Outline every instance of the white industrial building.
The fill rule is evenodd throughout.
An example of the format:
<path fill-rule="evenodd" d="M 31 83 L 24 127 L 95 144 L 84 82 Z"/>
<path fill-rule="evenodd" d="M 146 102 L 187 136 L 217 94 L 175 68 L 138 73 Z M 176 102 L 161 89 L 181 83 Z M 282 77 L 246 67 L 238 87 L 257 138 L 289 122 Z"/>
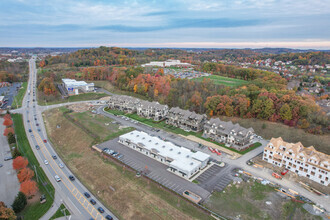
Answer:
<path fill-rule="evenodd" d="M 93 92 L 94 90 L 94 83 L 87 83 L 84 81 L 77 81 L 74 79 L 62 79 L 63 84 L 69 96 L 70 95 L 77 95 L 79 94 L 79 90 L 81 90 L 84 92 Z"/>
<path fill-rule="evenodd" d="M 170 59 L 166 61 L 153 61 L 149 63 L 141 65 L 143 67 L 150 66 L 154 67 L 152 66 L 163 67 L 169 67 L 173 66 L 178 67 L 188 67 L 192 65 L 189 63 L 181 63 L 181 61 L 179 60 L 172 60 Z"/>
<path fill-rule="evenodd" d="M 201 151 L 193 152 L 186 148 L 178 146 L 170 142 L 161 140 L 160 138 L 148 135 L 147 133 L 140 131 L 132 131 L 119 137 L 119 143 L 120 143 L 142 153 L 149 157 L 154 159 L 169 166 L 167 170 L 183 178 L 188 179 L 198 172 L 202 169 L 205 168 L 210 158 L 210 155 L 200 152 Z"/>

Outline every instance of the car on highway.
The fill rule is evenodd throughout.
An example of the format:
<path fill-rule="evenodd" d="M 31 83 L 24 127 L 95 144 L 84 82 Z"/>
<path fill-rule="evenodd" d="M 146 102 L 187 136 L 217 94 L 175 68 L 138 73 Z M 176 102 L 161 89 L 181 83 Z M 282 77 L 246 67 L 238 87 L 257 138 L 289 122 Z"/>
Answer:
<path fill-rule="evenodd" d="M 31 120 L 27 120 L 28 124 L 30 121 Z"/>
<path fill-rule="evenodd" d="M 34 119 L 37 120 L 37 118 Z"/>
<path fill-rule="evenodd" d="M 57 159 L 57 156 L 55 155 L 52 156 L 53 159 Z"/>
<path fill-rule="evenodd" d="M 45 139 L 42 141 L 45 143 L 47 143 L 47 140 Z"/>
<path fill-rule="evenodd" d="M 32 129 L 29 129 L 30 134 L 32 131 Z"/>
<path fill-rule="evenodd" d="M 69 179 L 72 181 L 76 180 L 75 179 L 75 177 L 71 175 L 70 174 Z"/>
<path fill-rule="evenodd" d="M 39 150 L 40 149 L 39 145 L 36 145 L 36 149 Z"/>
<path fill-rule="evenodd" d="M 113 220 L 112 216 L 108 215 L 107 214 L 105 218 L 108 220 Z"/>
<path fill-rule="evenodd" d="M 60 182 L 61 180 L 61 178 L 57 175 L 54 176 L 54 177 L 57 182 Z"/>
<path fill-rule="evenodd" d="M 90 202 L 93 206 L 94 205 L 96 204 L 96 201 L 93 199 L 91 199 Z"/>
<path fill-rule="evenodd" d="M 84 194 L 86 198 L 90 198 L 90 194 L 87 192 L 84 193 Z"/>
<path fill-rule="evenodd" d="M 7 161 L 13 159 L 13 157 L 9 156 L 8 156 L 4 158 L 4 161 Z"/>
<path fill-rule="evenodd" d="M 36 126 L 39 126 L 38 122 L 37 124 L 36 122 Z"/>
<path fill-rule="evenodd" d="M 101 213 L 104 213 L 104 209 L 102 207 L 98 207 L 98 211 Z"/>
<path fill-rule="evenodd" d="M 44 160 L 44 164 L 47 165 L 49 164 L 48 160 Z"/>
<path fill-rule="evenodd" d="M 38 132 L 40 132 L 42 130 L 38 128 Z"/>
<path fill-rule="evenodd" d="M 58 164 L 61 169 L 65 168 L 63 167 L 65 166 L 61 163 Z"/>

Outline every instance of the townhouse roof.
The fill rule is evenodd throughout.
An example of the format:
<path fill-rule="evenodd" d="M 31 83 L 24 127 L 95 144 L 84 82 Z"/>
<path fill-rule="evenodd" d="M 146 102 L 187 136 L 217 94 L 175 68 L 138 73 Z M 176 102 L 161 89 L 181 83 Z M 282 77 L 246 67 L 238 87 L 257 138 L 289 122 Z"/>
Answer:
<path fill-rule="evenodd" d="M 140 106 L 145 109 L 151 109 L 149 108 L 156 109 L 165 109 L 169 107 L 167 105 L 163 105 L 157 102 L 153 101 L 154 102 L 144 101 L 144 100 L 140 102 Z"/>
<path fill-rule="evenodd" d="M 194 119 L 198 121 L 202 121 L 205 117 L 206 119 L 206 115 L 204 113 L 203 115 L 195 113 L 196 112 L 192 112 L 188 110 L 184 110 L 177 107 L 174 107 L 169 110 L 169 113 L 175 114 L 179 114 L 182 118 L 187 120 L 190 119 Z"/>
<path fill-rule="evenodd" d="M 249 132 L 253 133 L 254 131 L 254 129 L 250 127 L 251 128 L 245 128 L 239 125 L 240 124 L 235 124 L 230 121 L 227 122 L 223 121 L 222 121 L 218 118 L 211 118 L 204 126 L 208 128 L 214 126 L 219 131 L 226 134 L 230 134 L 231 131 L 235 132 L 237 137 L 239 138 L 241 136 L 245 137 Z"/>

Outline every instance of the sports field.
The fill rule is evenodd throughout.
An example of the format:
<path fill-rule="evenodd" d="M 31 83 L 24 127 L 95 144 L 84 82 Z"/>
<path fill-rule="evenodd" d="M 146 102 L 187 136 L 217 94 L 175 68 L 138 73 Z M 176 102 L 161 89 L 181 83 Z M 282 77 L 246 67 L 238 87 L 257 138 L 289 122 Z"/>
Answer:
<path fill-rule="evenodd" d="M 238 79 L 230 78 L 222 76 L 214 75 L 209 75 L 211 76 L 206 76 L 198 78 L 191 79 L 195 81 L 201 82 L 205 79 L 204 78 L 210 79 L 216 84 L 228 86 L 234 87 L 235 86 L 240 86 L 248 83 L 247 81 Z"/>

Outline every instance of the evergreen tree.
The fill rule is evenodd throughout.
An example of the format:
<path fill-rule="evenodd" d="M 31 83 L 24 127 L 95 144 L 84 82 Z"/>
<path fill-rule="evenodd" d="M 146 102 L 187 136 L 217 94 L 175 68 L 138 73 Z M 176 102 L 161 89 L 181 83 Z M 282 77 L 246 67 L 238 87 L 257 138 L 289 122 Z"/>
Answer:
<path fill-rule="evenodd" d="M 20 192 L 19 192 L 17 196 L 16 196 L 14 201 L 12 205 L 13 209 L 16 212 L 14 213 L 18 213 L 22 211 L 25 207 L 27 203 L 27 199 L 24 193 Z"/>

